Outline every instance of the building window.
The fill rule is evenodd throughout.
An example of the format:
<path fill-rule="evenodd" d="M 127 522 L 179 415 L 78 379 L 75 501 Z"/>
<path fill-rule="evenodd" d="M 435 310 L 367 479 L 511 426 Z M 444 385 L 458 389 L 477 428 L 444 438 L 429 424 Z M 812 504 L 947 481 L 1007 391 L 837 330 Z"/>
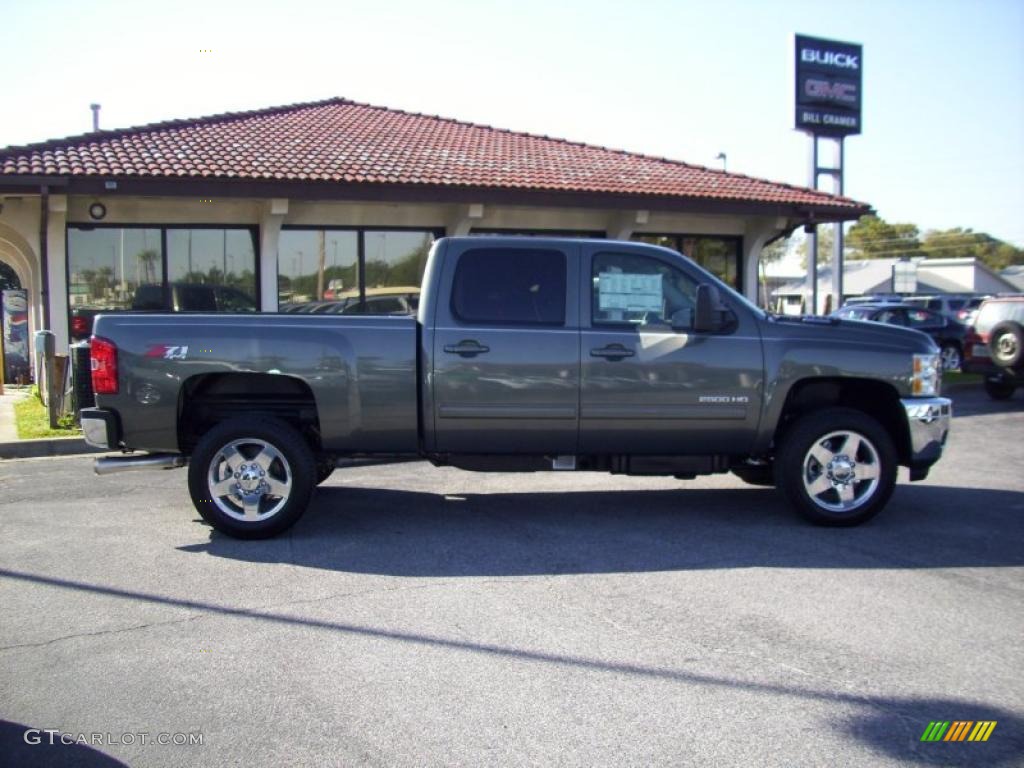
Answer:
<path fill-rule="evenodd" d="M 430 246 L 442 233 L 432 230 L 386 230 L 372 229 L 286 228 L 281 231 L 278 254 L 279 311 L 324 314 L 414 314 L 418 306 L 420 287 Z"/>
<path fill-rule="evenodd" d="M 278 252 L 278 294 L 280 311 L 288 311 L 292 308 L 326 300 L 344 300 L 359 294 L 358 233 L 354 231 L 333 231 L 321 230 L 284 230 L 280 233 Z"/>
<path fill-rule="evenodd" d="M 634 240 L 670 248 L 683 254 L 725 282 L 738 290 L 742 290 L 741 257 L 741 238 L 724 236 L 682 235 L 673 234 L 659 235 L 642 234 L 634 236 Z"/>
<path fill-rule="evenodd" d="M 182 285 L 207 285 L 212 290 L 214 311 L 254 311 L 257 305 L 257 294 L 254 233 L 248 229 L 189 229 L 167 228 L 167 242 L 169 283 L 180 293 Z M 174 308 L 185 309 L 179 300 Z M 194 295 L 202 295 L 192 288 Z"/>
<path fill-rule="evenodd" d="M 251 312 L 258 309 L 255 228 L 189 228 L 141 225 L 128 227 L 89 225 L 74 225 L 67 228 L 67 250 L 69 326 L 71 339 L 87 338 L 91 332 L 92 317 L 97 313 L 123 310 L 156 311 Z"/>
<path fill-rule="evenodd" d="M 69 305 L 70 309 L 125 310 L 132 308 L 138 288 L 143 285 L 164 285 L 163 236 L 160 228 L 68 228 L 68 241 Z"/>

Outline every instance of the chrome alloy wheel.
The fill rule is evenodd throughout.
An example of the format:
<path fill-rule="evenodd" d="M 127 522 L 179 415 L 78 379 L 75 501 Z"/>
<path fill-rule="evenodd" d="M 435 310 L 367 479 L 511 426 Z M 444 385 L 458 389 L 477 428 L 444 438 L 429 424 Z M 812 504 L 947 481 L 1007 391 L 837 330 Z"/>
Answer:
<path fill-rule="evenodd" d="M 291 494 L 293 478 L 291 468 L 285 456 L 271 444 L 259 438 L 241 438 L 226 444 L 214 456 L 207 471 L 207 484 L 212 502 L 224 513 L 240 521 L 257 522 L 273 517 L 287 502 Z"/>
<path fill-rule="evenodd" d="M 1000 335 L 996 340 L 994 346 L 995 355 L 997 360 L 1008 361 L 1014 358 L 1017 354 L 1017 340 L 1015 335 L 1009 331 Z"/>
<path fill-rule="evenodd" d="M 960 370 L 962 363 L 961 353 L 958 348 L 952 344 L 941 348 L 941 358 L 943 370 L 947 371 Z"/>
<path fill-rule="evenodd" d="M 868 439 L 859 433 L 847 430 L 840 430 L 828 434 L 817 440 L 806 454 L 802 465 L 804 489 L 812 501 L 821 508 L 833 512 L 852 512 L 872 498 L 879 485 L 881 470 L 878 451 Z"/>

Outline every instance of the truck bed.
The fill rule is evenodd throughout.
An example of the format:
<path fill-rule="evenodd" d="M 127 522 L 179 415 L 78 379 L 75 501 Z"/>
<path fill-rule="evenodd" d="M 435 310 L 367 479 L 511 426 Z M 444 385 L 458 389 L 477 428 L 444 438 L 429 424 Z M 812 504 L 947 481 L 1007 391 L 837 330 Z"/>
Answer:
<path fill-rule="evenodd" d="M 120 412 L 124 443 L 127 448 L 144 447 L 148 450 L 179 450 L 178 429 L 179 393 L 220 374 L 260 374 L 290 378 L 297 392 L 312 392 L 325 450 L 341 453 L 411 453 L 417 451 L 419 430 L 417 402 L 417 333 L 415 317 L 362 317 L 277 314 L 148 314 L 114 313 L 97 317 L 94 334 L 117 340 L 121 386 L 118 394 L 100 396 L 97 401 Z M 231 380 L 256 387 L 271 380 L 235 375 Z"/>

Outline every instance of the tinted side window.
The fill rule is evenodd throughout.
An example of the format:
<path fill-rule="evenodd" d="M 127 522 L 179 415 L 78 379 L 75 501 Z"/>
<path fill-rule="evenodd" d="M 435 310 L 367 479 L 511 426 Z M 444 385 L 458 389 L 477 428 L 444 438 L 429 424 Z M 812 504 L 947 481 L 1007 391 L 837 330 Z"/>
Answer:
<path fill-rule="evenodd" d="M 458 262 L 452 292 L 452 313 L 463 322 L 509 325 L 563 325 L 565 317 L 566 289 L 566 256 L 561 251 L 509 248 L 477 248 L 464 252 Z"/>
<path fill-rule="evenodd" d="M 911 327 L 917 328 L 922 327 L 940 327 L 942 323 L 940 316 L 935 313 L 925 310 L 906 310 L 907 318 Z"/>
<path fill-rule="evenodd" d="M 674 325 L 678 328 L 685 328 L 691 325 L 696 302 L 696 283 L 682 272 L 658 259 L 643 255 L 619 253 L 599 253 L 594 256 L 592 264 L 592 324 Z"/>
<path fill-rule="evenodd" d="M 874 317 L 875 322 L 880 322 L 888 324 L 904 326 L 907 324 L 906 319 L 901 310 L 883 310 Z"/>

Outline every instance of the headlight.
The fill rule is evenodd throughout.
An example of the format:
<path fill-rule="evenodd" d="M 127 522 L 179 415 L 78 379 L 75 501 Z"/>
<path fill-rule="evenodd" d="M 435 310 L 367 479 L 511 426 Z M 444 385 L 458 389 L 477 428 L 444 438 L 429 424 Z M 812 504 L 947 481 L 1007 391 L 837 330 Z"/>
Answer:
<path fill-rule="evenodd" d="M 939 354 L 918 354 L 913 356 L 913 372 L 911 382 L 911 391 L 914 396 L 933 396 L 939 393 L 941 377 L 941 359 Z"/>

